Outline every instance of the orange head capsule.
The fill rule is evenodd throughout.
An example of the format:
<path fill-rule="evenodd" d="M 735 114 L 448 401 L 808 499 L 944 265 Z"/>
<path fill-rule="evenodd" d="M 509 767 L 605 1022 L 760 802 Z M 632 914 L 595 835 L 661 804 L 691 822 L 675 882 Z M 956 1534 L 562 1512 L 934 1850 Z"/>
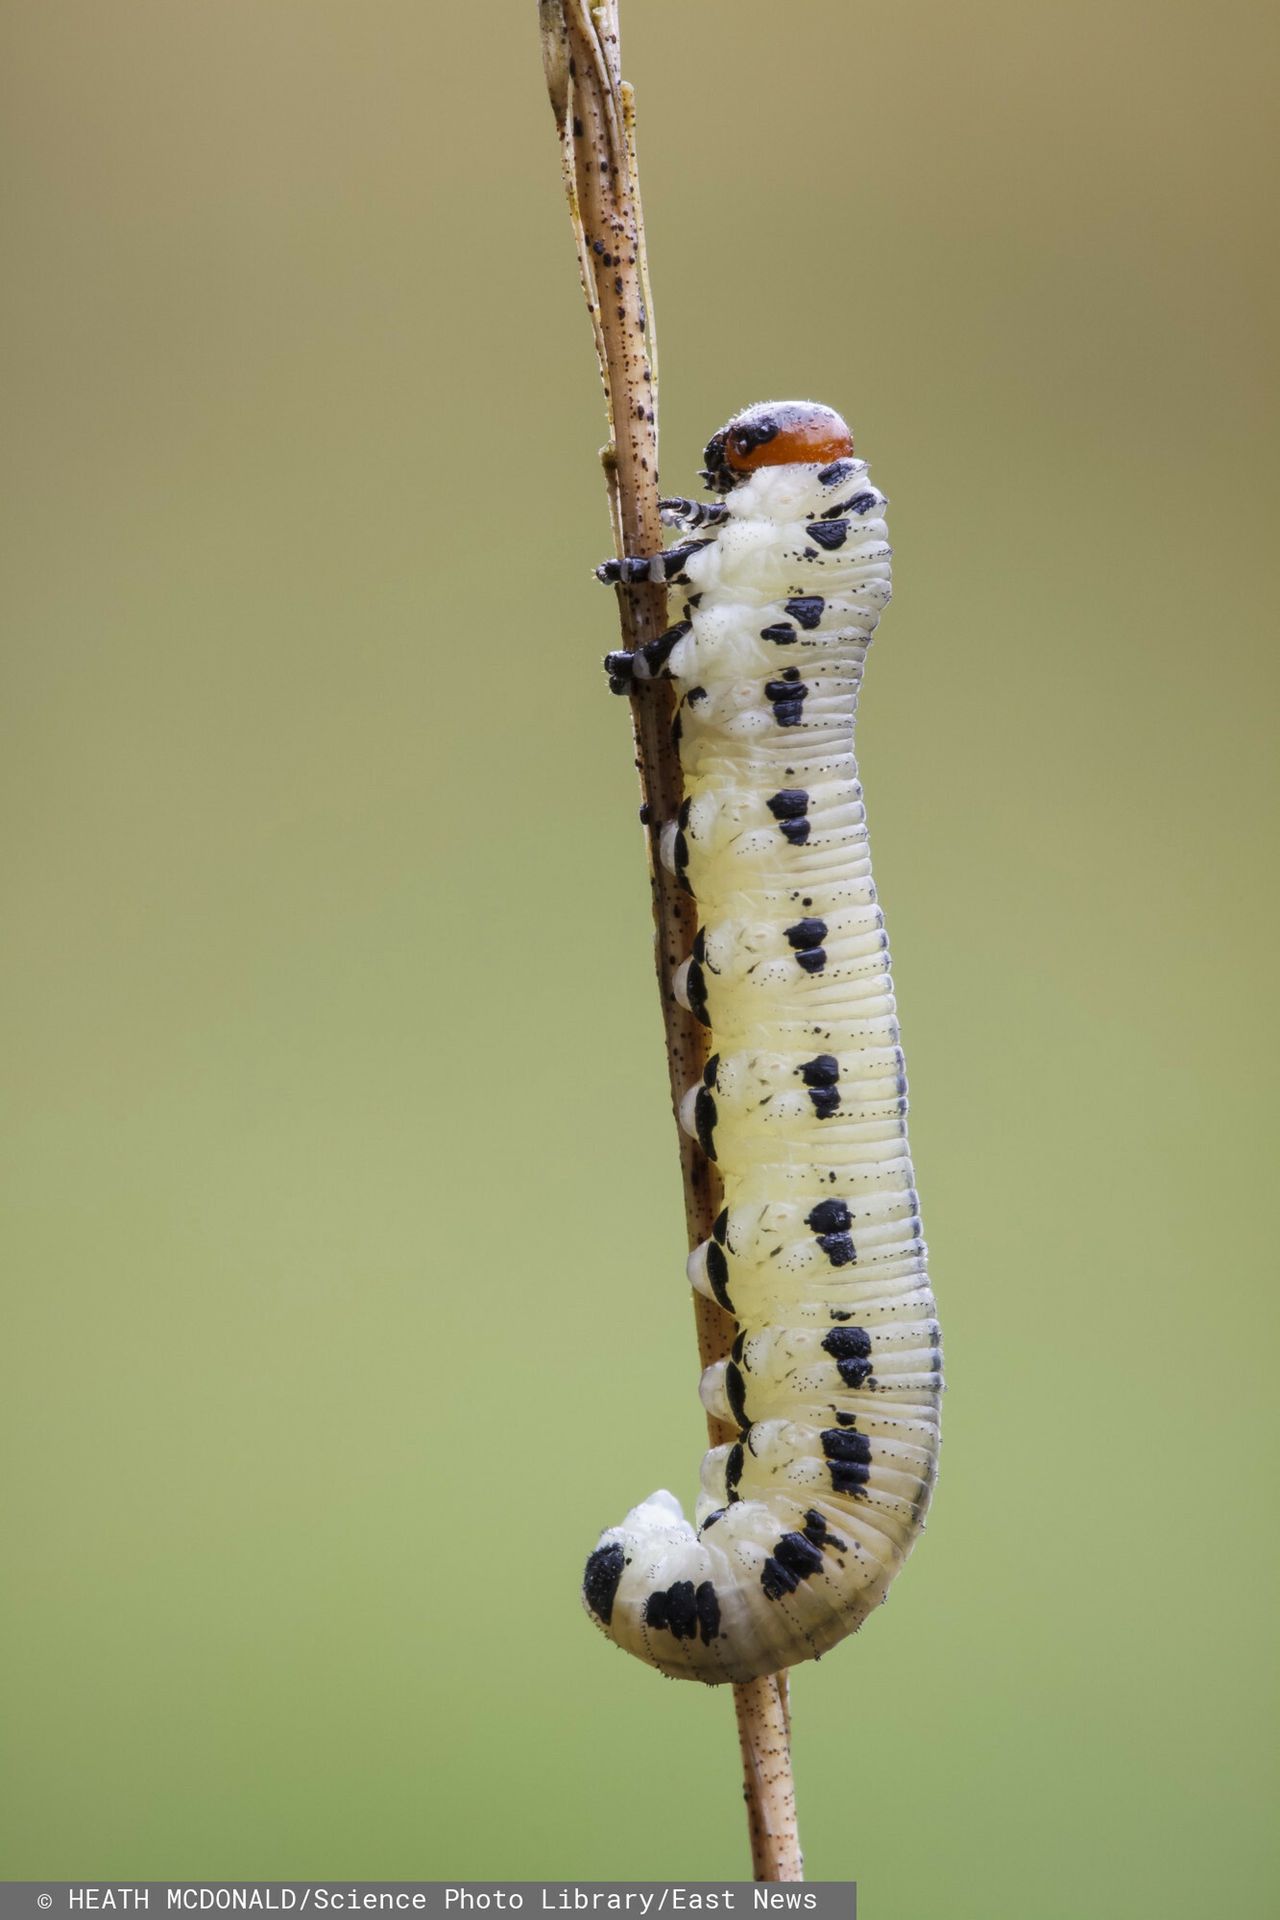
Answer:
<path fill-rule="evenodd" d="M 709 442 L 704 453 L 703 477 L 711 489 L 727 493 L 760 467 L 800 463 L 826 465 L 854 454 L 853 439 L 847 424 L 833 409 L 811 402 L 758 403 L 735 416 Z"/>

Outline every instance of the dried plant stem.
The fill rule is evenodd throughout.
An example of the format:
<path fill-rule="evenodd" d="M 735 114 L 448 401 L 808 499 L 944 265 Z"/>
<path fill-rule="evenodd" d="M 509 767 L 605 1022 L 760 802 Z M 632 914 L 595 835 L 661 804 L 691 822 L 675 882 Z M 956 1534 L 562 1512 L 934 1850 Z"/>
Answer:
<path fill-rule="evenodd" d="M 617 0 L 539 0 L 547 83 L 561 136 L 565 183 L 605 390 L 611 439 L 603 454 L 617 554 L 656 552 L 664 541 L 658 506 L 656 356 L 635 153 L 633 95 L 620 76 Z M 674 701 L 668 681 L 643 684 L 633 701 L 637 756 L 647 821 L 658 974 L 668 1055 L 673 1110 L 706 1063 L 705 1030 L 676 1000 L 671 983 L 697 932 L 695 905 L 660 863 L 657 841 L 660 825 L 676 815 L 682 796 L 682 773 L 671 735 Z M 797 1881 L 803 1877 L 792 1780 L 786 1673 L 779 1673 L 734 1687 L 755 1879 Z M 707 1238 L 720 1204 L 719 1179 L 697 1145 L 678 1128 L 689 1246 Z M 631 650 L 661 633 L 668 623 L 665 587 L 643 584 L 617 589 L 623 644 Z M 735 1322 L 714 1303 L 696 1294 L 698 1349 L 704 1367 L 728 1353 Z M 731 1428 L 712 1417 L 707 1421 L 713 1445 L 735 1437 Z"/>

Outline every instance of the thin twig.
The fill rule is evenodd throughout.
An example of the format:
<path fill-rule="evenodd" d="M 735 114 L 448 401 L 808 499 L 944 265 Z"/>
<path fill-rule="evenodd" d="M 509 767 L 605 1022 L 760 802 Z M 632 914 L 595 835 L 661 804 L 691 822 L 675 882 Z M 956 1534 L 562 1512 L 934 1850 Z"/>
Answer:
<path fill-rule="evenodd" d="M 547 83 L 561 136 L 565 183 L 604 385 L 612 441 L 602 452 L 617 554 L 657 552 L 663 541 L 658 502 L 656 353 L 635 154 L 634 95 L 620 76 L 617 0 L 539 0 Z M 668 681 L 645 683 L 632 703 L 639 768 L 648 832 L 658 975 L 667 1046 L 673 1111 L 706 1062 L 705 1030 L 675 999 L 672 976 L 692 946 L 697 929 L 695 907 L 657 857 L 660 825 L 676 816 L 682 796 L 682 774 L 670 733 L 675 702 Z M 787 1679 L 785 1672 L 734 1686 L 754 1876 L 757 1880 L 794 1881 L 803 1878 L 791 1769 Z M 698 1146 L 677 1126 L 690 1247 L 707 1238 L 720 1204 L 719 1179 Z M 648 583 L 617 589 L 623 645 L 631 650 L 662 633 L 667 623 L 666 588 Z M 703 1367 L 728 1354 L 736 1324 L 716 1303 L 694 1294 L 698 1342 Z M 729 1425 L 709 1416 L 710 1441 L 719 1444 L 735 1436 Z"/>

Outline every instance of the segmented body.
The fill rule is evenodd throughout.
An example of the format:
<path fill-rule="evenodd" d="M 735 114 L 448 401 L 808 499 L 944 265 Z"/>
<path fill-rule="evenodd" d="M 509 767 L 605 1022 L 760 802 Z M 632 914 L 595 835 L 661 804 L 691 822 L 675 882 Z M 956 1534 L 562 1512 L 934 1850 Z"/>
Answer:
<path fill-rule="evenodd" d="M 669 672 L 680 690 L 677 728 L 686 792 L 680 817 L 663 835 L 663 855 L 697 899 L 701 931 L 681 979 L 680 994 L 710 1029 L 711 1056 L 702 1084 L 687 1093 L 681 1119 L 721 1167 L 726 1202 L 712 1237 L 690 1256 L 690 1281 L 733 1313 L 740 1327 L 730 1358 L 703 1376 L 705 1405 L 739 1425 L 740 1439 L 705 1455 L 695 1531 L 670 1493 L 657 1492 L 604 1534 L 586 1569 L 584 1600 L 612 1639 L 668 1675 L 738 1682 L 822 1654 L 859 1625 L 881 1598 L 920 1530 L 934 1480 L 939 1435 L 940 1345 L 906 1131 L 906 1084 L 882 913 L 877 905 L 852 734 L 865 654 L 891 586 L 883 501 L 857 459 L 765 463 L 719 483 L 727 495 L 713 535 L 675 550 L 674 577 L 689 583 L 685 620 L 634 669 Z"/>

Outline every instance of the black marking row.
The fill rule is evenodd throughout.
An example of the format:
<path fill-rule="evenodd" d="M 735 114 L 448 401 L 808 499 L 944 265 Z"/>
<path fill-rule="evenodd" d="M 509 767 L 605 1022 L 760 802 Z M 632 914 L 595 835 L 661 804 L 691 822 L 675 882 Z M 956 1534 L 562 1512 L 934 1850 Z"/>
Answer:
<path fill-rule="evenodd" d="M 829 1531 L 823 1518 L 815 1509 L 806 1512 L 804 1532 L 788 1531 L 780 1537 L 772 1554 L 766 1559 L 761 1574 L 761 1583 L 766 1596 L 776 1601 L 796 1591 L 801 1582 L 822 1569 L 824 1550 L 842 1551 L 846 1543 Z"/>
<path fill-rule="evenodd" d="M 810 690 L 802 679 L 798 668 L 790 667 L 783 670 L 780 677 L 766 682 L 763 690 L 773 709 L 773 715 L 778 726 L 784 728 L 798 725 L 801 721 L 803 706 Z"/>
<path fill-rule="evenodd" d="M 823 595 L 796 596 L 784 603 L 784 610 L 790 617 L 789 621 L 772 623 L 760 630 L 760 637 L 768 642 L 780 645 L 794 644 L 798 636 L 797 630 L 814 631 L 819 626 L 826 604 Z"/>
<path fill-rule="evenodd" d="M 810 801 L 809 793 L 803 789 L 782 789 L 767 800 L 766 805 L 779 824 L 779 829 L 785 839 L 793 845 L 803 845 L 808 841 L 811 830 L 811 822 L 806 818 Z"/>
<path fill-rule="evenodd" d="M 720 1607 L 714 1584 L 707 1579 L 696 1586 L 690 1581 L 676 1581 L 668 1589 L 653 1589 L 645 1600 L 644 1623 L 652 1628 L 671 1632 L 675 1639 L 694 1639 L 700 1635 L 706 1645 L 718 1636 L 720 1628 Z"/>
<path fill-rule="evenodd" d="M 821 917 L 804 917 L 784 930 L 785 937 L 795 953 L 797 963 L 808 974 L 820 974 L 826 966 L 827 954 L 823 944 L 828 932 L 828 925 Z"/>

